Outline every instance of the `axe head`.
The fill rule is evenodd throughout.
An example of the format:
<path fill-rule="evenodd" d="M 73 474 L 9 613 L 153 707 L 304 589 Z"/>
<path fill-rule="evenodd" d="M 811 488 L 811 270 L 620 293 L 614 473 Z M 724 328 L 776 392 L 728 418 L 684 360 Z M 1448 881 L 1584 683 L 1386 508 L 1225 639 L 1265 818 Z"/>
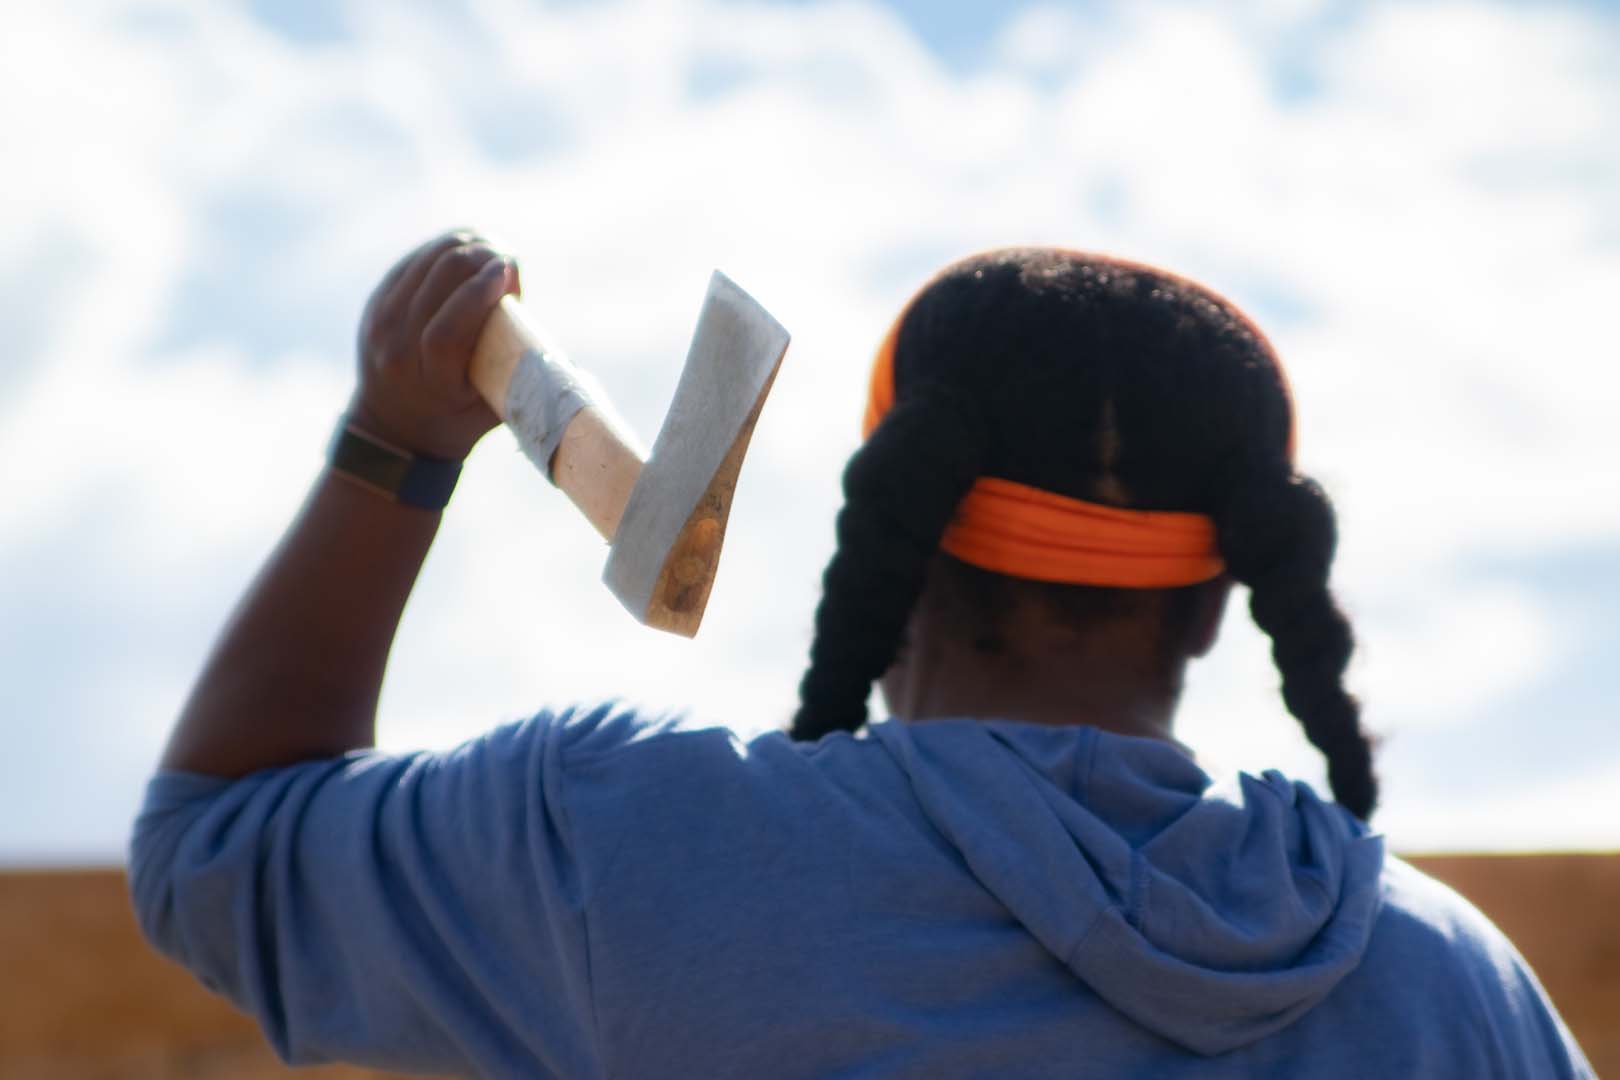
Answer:
<path fill-rule="evenodd" d="M 789 342 L 789 334 L 768 312 L 722 273 L 714 271 L 674 398 L 615 530 L 603 581 L 635 617 L 650 626 L 690 637 L 698 630 L 716 571 L 737 476 L 757 418 Z"/>

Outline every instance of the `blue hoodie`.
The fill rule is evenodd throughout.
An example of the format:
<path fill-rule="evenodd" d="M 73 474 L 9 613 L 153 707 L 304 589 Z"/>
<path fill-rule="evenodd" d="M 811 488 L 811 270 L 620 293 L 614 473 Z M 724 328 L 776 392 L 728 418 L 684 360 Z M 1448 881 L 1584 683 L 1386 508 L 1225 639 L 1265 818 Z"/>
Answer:
<path fill-rule="evenodd" d="M 1274 772 L 1213 779 L 1171 744 L 1088 729 L 985 720 L 888 721 L 805 745 L 774 732 L 745 742 L 731 731 L 606 705 L 535 716 L 442 754 L 357 753 L 225 781 L 176 771 L 154 777 L 131 841 L 130 882 L 138 918 L 150 941 L 255 1017 L 280 1056 L 292 1063 L 346 1060 L 400 1070 L 505 1077 L 1023 1076 L 1578 1077 L 1592 1072 L 1528 967 L 1500 932 L 1458 895 L 1385 853 L 1382 841 L 1343 810 Z"/>

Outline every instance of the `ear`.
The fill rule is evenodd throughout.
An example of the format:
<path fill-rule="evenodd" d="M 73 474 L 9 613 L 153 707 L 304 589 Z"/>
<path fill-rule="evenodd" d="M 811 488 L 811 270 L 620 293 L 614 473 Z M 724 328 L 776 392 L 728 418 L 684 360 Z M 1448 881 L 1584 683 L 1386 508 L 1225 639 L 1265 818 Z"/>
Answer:
<path fill-rule="evenodd" d="M 1188 655 L 1193 658 L 1203 657 L 1209 653 L 1215 644 L 1233 584 L 1233 578 L 1224 573 L 1198 587 L 1188 641 Z"/>
<path fill-rule="evenodd" d="M 888 716 L 904 719 L 909 717 L 910 702 L 905 692 L 906 681 L 903 671 L 903 661 L 897 661 L 879 680 L 879 685 Z"/>

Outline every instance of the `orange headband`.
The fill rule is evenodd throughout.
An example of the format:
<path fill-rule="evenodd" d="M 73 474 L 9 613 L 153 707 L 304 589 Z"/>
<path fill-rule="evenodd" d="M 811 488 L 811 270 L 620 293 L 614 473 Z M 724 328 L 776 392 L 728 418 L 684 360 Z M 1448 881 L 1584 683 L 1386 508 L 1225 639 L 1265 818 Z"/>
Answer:
<path fill-rule="evenodd" d="M 1005 575 L 1042 581 L 1133 588 L 1165 588 L 1195 584 L 1217 577 L 1226 567 L 1217 547 L 1215 524 L 1207 515 L 1181 512 L 1127 510 L 1063 496 L 1000 478 L 980 476 L 958 506 L 941 539 L 940 549 L 970 564 Z M 869 437 L 894 402 L 894 353 L 903 312 L 885 336 L 874 361 L 863 423 L 863 438 Z"/>

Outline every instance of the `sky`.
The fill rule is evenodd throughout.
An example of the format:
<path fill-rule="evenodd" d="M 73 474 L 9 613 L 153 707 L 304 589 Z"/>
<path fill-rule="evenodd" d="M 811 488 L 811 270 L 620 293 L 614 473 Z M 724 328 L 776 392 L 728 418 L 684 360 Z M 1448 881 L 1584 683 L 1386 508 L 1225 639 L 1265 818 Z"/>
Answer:
<path fill-rule="evenodd" d="M 1263 326 L 1288 366 L 1300 415 L 1300 462 L 1337 500 L 1342 538 L 1334 581 L 1362 644 L 1348 677 L 1383 745 L 1384 806 L 1375 821 L 1398 851 L 1620 847 L 1620 383 L 1613 316 L 1620 254 L 1620 6 L 1588 3 L 930 3 L 915 1 L 258 2 L 21 5 L 0 40 L 0 469 L 0 725 L 0 863 L 117 861 L 144 782 L 214 634 L 306 492 L 352 384 L 354 326 L 367 293 L 397 256 L 446 227 L 477 225 L 519 255 L 528 305 L 650 444 L 674 385 L 710 271 L 723 268 L 795 334 L 742 473 L 720 574 L 698 639 L 673 639 L 634 625 L 599 581 L 604 544 L 499 430 L 475 449 L 405 614 L 380 705 L 382 747 L 446 747 L 543 706 L 618 695 L 754 734 L 790 717 L 873 346 L 902 301 L 940 264 L 985 246 L 1051 242 L 1172 267 L 1228 296 Z M 1233 603 L 1213 657 L 1192 668 L 1178 732 L 1224 767 L 1279 769 L 1324 787 L 1322 762 L 1282 707 L 1265 640 Z"/>

